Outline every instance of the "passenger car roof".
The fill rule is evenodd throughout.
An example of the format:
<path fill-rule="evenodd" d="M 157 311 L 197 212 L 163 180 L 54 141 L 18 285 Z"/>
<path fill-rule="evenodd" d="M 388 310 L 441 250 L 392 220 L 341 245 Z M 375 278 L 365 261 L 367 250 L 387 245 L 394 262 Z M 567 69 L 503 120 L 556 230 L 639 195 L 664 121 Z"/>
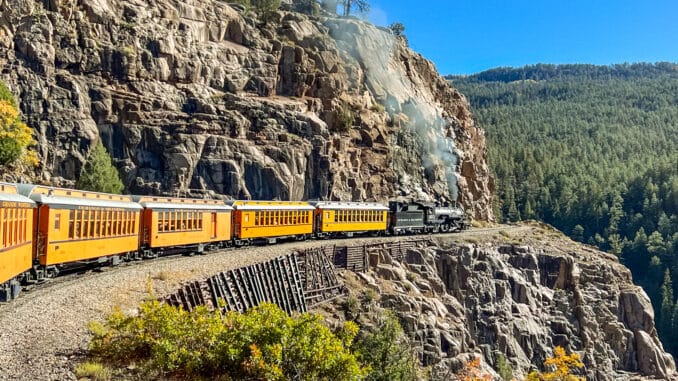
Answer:
<path fill-rule="evenodd" d="M 349 202 L 327 201 L 318 201 L 316 202 L 311 202 L 315 207 L 323 209 L 337 209 L 360 210 L 380 210 L 387 211 L 390 209 L 383 204 L 370 202 Z"/>
<path fill-rule="evenodd" d="M 17 187 L 20 194 L 29 198 L 39 204 L 54 206 L 63 206 L 69 208 L 79 206 L 86 206 L 102 208 L 121 208 L 138 210 L 142 209 L 140 205 L 132 201 L 132 197 L 128 195 L 119 195 L 70 189 L 28 184 L 18 184 Z"/>

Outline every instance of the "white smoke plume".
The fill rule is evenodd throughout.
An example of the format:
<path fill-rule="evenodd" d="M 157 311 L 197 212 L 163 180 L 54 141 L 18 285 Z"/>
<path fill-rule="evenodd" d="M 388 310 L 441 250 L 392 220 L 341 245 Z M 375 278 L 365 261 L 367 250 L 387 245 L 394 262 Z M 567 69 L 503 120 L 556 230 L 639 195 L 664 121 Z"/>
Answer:
<path fill-rule="evenodd" d="M 401 127 L 415 134 L 421 140 L 423 165 L 427 171 L 443 175 L 447 181 L 450 199 L 456 202 L 458 195 L 458 183 L 455 171 L 459 154 L 454 143 L 454 131 L 449 121 L 443 118 L 443 110 L 437 103 L 433 95 L 420 83 L 420 79 L 402 61 L 399 56 L 398 41 L 389 31 L 364 22 L 348 19 L 328 19 L 324 24 L 330 28 L 332 37 L 336 40 L 338 46 L 349 53 L 362 67 L 368 89 L 379 103 L 383 104 L 393 119 L 402 120 Z M 407 118 L 401 118 L 402 113 Z"/>

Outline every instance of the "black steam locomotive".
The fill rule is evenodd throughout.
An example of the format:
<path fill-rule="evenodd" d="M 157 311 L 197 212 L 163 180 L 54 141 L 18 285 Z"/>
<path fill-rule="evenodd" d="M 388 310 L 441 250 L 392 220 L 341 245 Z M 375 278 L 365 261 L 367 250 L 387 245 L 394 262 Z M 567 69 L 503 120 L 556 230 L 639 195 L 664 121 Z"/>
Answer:
<path fill-rule="evenodd" d="M 468 228 L 470 223 L 463 209 L 447 205 L 441 206 L 434 203 L 420 202 L 407 202 L 389 201 L 390 219 L 389 230 L 392 235 L 449 232 L 461 231 Z"/>

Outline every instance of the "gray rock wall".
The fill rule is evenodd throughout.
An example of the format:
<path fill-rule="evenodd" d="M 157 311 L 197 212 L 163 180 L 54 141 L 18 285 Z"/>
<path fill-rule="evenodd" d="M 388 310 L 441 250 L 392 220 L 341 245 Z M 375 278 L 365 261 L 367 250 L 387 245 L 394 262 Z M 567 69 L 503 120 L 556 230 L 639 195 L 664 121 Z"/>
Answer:
<path fill-rule="evenodd" d="M 23 116 L 39 142 L 38 152 L 43 163 L 36 173 L 40 180 L 69 186 L 75 181 L 95 141 L 102 139 L 120 171 L 128 192 L 155 194 L 223 195 L 236 198 L 378 200 L 425 195 L 459 200 L 479 218 L 492 219 L 490 204 L 492 186 L 487 166 L 483 131 L 474 126 L 466 100 L 437 74 L 433 65 L 384 31 L 358 21 L 315 17 L 281 11 L 268 23 L 218 0 L 91 0 L 0 0 L 0 76 L 17 95 Z M 365 52 L 379 48 L 379 60 L 370 60 Z M 384 74 L 397 79 L 397 85 L 383 83 Z M 344 124 L 347 109 L 354 117 L 350 126 Z"/>
<path fill-rule="evenodd" d="M 362 287 L 371 288 L 379 297 L 378 306 L 393 310 L 413 339 L 423 365 L 432 366 L 442 379 L 457 371 L 471 354 L 481 355 L 486 365 L 493 366 L 500 353 L 508 360 L 518 380 L 532 369 L 539 369 L 544 360 L 553 354 L 553 347 L 560 346 L 580 354 L 585 365 L 583 374 L 590 380 L 620 380 L 640 376 L 664 379 L 677 378 L 673 357 L 664 351 L 654 327 L 652 305 L 641 287 L 633 285 L 629 270 L 604 253 L 591 250 L 562 251 L 557 249 L 509 245 L 485 245 L 481 247 L 461 244 L 445 243 L 423 249 L 409 249 L 403 262 L 393 260 L 387 253 L 371 254 L 372 271 L 359 276 Z"/>

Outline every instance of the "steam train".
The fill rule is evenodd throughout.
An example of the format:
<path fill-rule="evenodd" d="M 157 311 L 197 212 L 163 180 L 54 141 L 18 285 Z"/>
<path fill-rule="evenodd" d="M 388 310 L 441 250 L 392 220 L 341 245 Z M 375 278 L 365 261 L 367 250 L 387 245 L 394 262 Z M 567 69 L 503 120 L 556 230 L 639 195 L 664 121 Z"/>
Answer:
<path fill-rule="evenodd" d="M 388 207 L 379 203 L 322 201 L 312 202 L 290 201 L 227 201 L 151 196 L 118 195 L 27 184 L 0 183 L 0 303 L 17 297 L 22 285 L 35 283 L 57 276 L 59 272 L 72 267 L 93 264 L 117 264 L 122 261 L 156 257 L 174 253 L 197 253 L 232 246 L 242 246 L 258 243 L 272 244 L 280 240 L 291 239 L 300 240 L 359 235 L 391 235 L 456 231 L 468 228 L 469 224 L 463 209 L 420 202 L 390 202 Z"/>

